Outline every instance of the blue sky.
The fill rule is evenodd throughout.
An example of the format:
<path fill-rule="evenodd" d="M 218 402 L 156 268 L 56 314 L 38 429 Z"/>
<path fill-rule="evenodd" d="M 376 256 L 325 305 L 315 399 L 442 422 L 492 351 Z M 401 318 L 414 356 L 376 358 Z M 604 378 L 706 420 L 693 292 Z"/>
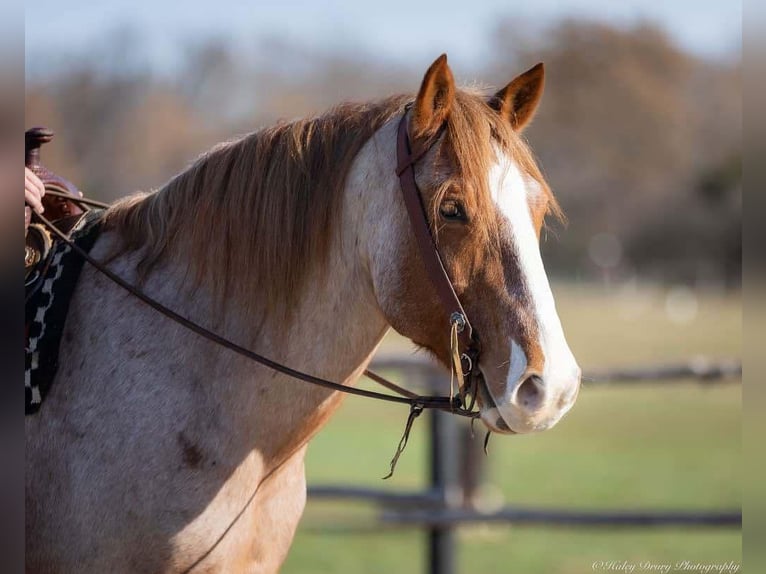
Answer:
<path fill-rule="evenodd" d="M 138 31 L 148 47 L 153 64 L 160 68 L 173 66 L 173 59 L 187 38 L 203 36 L 229 37 L 245 47 L 261 38 L 279 37 L 313 47 L 361 50 L 403 61 L 428 61 L 445 50 L 456 63 L 474 61 L 487 56 L 487 35 L 496 19 L 505 16 L 517 17 L 521 26 L 546 23 L 564 16 L 590 18 L 625 25 L 643 19 L 660 22 L 681 45 L 698 54 L 716 57 L 740 54 L 742 17 L 741 2 L 725 0 L 534 0 L 452 0 L 417 3 L 405 0 L 378 0 L 374 2 L 355 0 L 296 1 L 188 0 L 181 2 L 138 0 L 106 0 L 96 3 L 91 0 L 36 0 L 27 4 L 25 38 L 28 58 L 71 52 L 90 44 L 107 42 L 109 31 L 129 26 Z"/>

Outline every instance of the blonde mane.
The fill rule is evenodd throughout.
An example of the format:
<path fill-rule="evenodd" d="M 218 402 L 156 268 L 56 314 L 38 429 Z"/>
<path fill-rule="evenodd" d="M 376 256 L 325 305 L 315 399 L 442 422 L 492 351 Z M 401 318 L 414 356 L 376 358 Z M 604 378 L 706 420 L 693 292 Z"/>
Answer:
<path fill-rule="evenodd" d="M 375 102 L 340 105 L 321 115 L 263 129 L 236 140 L 217 145 L 156 192 L 140 194 L 121 200 L 105 214 L 105 228 L 116 231 L 122 239 L 120 252 L 140 250 L 139 274 L 143 276 L 165 257 L 185 258 L 197 282 L 210 278 L 219 298 L 240 294 L 250 298 L 254 292 L 265 299 L 268 310 L 288 312 L 304 287 L 309 271 L 324 264 L 338 226 L 346 177 L 359 151 L 379 128 L 402 113 L 411 96 L 395 96 Z M 461 180 L 475 182 L 478 201 L 489 196 L 485 179 L 495 157 L 494 143 L 499 143 L 529 175 L 538 180 L 549 195 L 551 212 L 558 209 L 527 146 L 479 95 L 459 90 L 447 124 L 446 139 Z M 429 208 L 436 210 L 443 191 L 436 190 Z"/>

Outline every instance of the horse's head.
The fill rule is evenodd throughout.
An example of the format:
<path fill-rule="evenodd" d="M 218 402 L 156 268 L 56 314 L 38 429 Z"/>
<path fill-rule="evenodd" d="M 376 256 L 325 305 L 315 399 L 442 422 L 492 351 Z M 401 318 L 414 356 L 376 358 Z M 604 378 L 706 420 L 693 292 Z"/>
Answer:
<path fill-rule="evenodd" d="M 539 240 L 546 213 L 558 210 L 554 199 L 520 134 L 534 113 L 542 92 L 545 73 L 541 64 L 519 76 L 490 99 L 456 89 L 444 55 L 428 69 L 409 115 L 409 134 L 414 149 L 439 137 L 415 168 L 416 179 L 442 261 L 481 344 L 479 400 L 483 422 L 493 431 L 523 433 L 547 429 L 555 424 L 573 405 L 580 386 L 580 370 L 564 337 L 540 254 Z M 384 229 L 370 263 L 376 297 L 387 319 L 396 330 L 433 353 L 443 363 L 450 365 L 450 335 L 443 310 L 420 257 L 397 183 L 387 208 L 377 215 L 378 228 Z"/>

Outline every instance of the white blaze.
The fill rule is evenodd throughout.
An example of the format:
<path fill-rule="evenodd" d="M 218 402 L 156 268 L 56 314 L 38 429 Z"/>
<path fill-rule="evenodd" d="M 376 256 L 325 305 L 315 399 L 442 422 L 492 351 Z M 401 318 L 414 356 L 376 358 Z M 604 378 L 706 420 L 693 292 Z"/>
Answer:
<path fill-rule="evenodd" d="M 579 369 L 567 344 L 541 257 L 539 244 L 528 202 L 542 191 L 536 181 L 523 175 L 517 165 L 503 154 L 498 152 L 498 157 L 503 158 L 492 169 L 489 175 L 489 182 L 493 199 L 507 222 L 512 238 L 524 288 L 529 295 L 533 305 L 540 345 L 544 358 L 544 370 L 542 376 L 546 400 L 556 402 L 558 397 L 579 383 Z M 513 430 L 524 432 L 524 424 L 519 422 L 520 413 L 514 411 L 510 403 L 514 393 L 527 367 L 527 359 L 518 343 L 512 340 L 509 373 L 504 397 L 493 396 L 500 415 Z M 550 426 L 567 412 L 563 410 L 559 413 L 549 413 L 556 419 L 544 426 Z M 560 410 L 554 403 L 545 409 Z"/>

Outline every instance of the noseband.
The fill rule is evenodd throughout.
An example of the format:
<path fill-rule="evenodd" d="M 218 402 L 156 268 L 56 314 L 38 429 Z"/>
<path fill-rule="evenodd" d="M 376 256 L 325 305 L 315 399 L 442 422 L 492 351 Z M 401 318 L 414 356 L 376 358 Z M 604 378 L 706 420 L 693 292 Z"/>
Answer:
<path fill-rule="evenodd" d="M 411 405 L 405 430 L 391 464 L 391 471 L 385 479 L 392 475 L 397 461 L 406 444 L 412 423 L 424 409 L 435 409 L 474 419 L 480 415 L 474 409 L 480 375 L 478 365 L 480 349 L 478 339 L 458 298 L 445 269 L 429 226 L 414 173 L 414 166 L 430 149 L 438 139 L 443 127 L 416 152 L 412 152 L 407 128 L 408 104 L 399 123 L 397 139 L 397 165 L 396 169 L 409 218 L 426 271 L 444 310 L 445 330 L 450 329 L 453 367 L 459 376 L 459 394 L 454 396 L 422 396 L 399 386 L 369 370 L 364 371 L 365 376 L 400 395 L 393 395 L 347 386 L 296 370 L 247 349 L 179 314 L 153 298 L 109 269 L 101 262 L 95 259 L 45 217 L 35 214 L 52 233 L 103 275 L 163 315 L 208 340 L 271 369 L 299 380 L 336 391 L 386 401 Z M 81 197 L 70 197 L 72 201 L 84 206 L 104 207 L 101 203 Z M 470 405 L 466 399 L 470 394 Z"/>

